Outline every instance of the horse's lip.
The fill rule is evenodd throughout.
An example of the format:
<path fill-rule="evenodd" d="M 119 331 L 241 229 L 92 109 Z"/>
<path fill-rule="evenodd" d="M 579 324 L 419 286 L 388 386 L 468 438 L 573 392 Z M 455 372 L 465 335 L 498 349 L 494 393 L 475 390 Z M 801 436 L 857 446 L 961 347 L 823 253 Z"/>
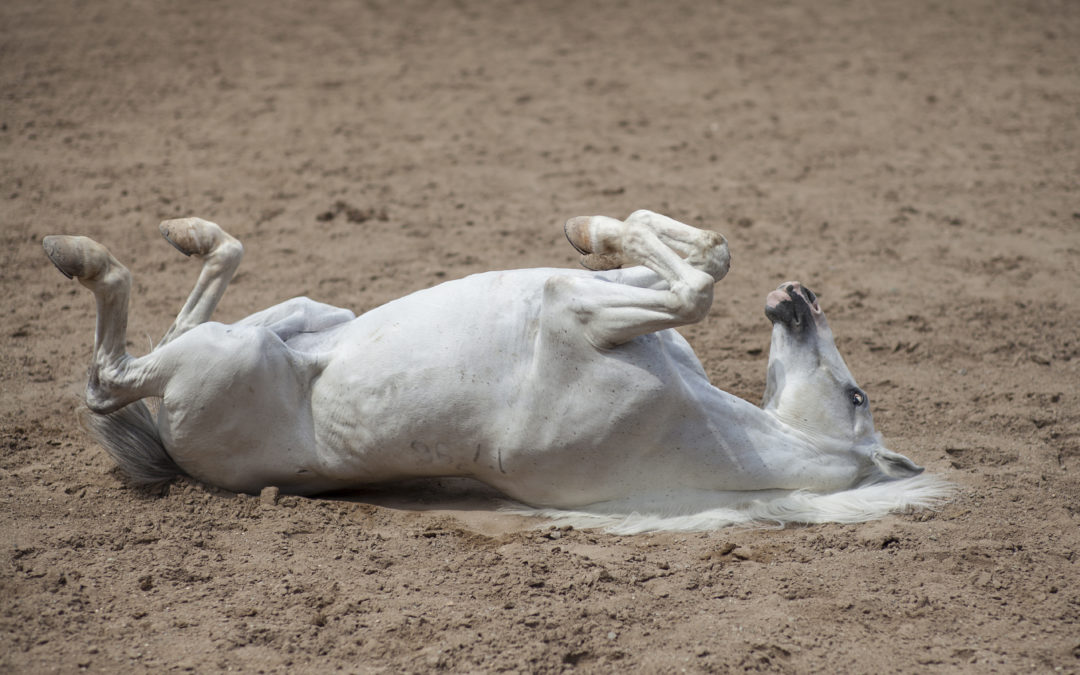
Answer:
<path fill-rule="evenodd" d="M 774 304 L 767 304 L 765 310 L 766 317 L 774 324 L 779 323 L 785 325 L 791 325 L 795 319 L 794 302 L 790 299 L 778 301 Z"/>
<path fill-rule="evenodd" d="M 774 290 L 769 293 L 766 298 L 766 309 L 771 308 L 776 306 L 783 302 L 789 302 L 793 299 L 785 288 L 781 287 Z"/>

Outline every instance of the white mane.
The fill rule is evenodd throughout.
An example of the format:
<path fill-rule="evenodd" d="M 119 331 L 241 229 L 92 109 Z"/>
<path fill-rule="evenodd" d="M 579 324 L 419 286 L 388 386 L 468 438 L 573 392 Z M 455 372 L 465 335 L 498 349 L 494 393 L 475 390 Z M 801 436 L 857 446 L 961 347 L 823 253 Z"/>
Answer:
<path fill-rule="evenodd" d="M 922 474 L 908 478 L 884 481 L 836 493 L 820 494 L 804 490 L 745 492 L 705 492 L 675 495 L 663 498 L 630 499 L 590 505 L 579 510 L 533 508 L 522 505 L 506 506 L 503 512 L 549 519 L 556 525 L 570 525 L 576 528 L 600 528 L 609 533 L 626 535 L 657 531 L 703 531 L 738 525 L 763 527 L 782 526 L 792 523 L 856 523 L 879 519 L 889 514 L 922 509 L 936 509 L 955 496 L 957 486 L 934 475 Z"/>

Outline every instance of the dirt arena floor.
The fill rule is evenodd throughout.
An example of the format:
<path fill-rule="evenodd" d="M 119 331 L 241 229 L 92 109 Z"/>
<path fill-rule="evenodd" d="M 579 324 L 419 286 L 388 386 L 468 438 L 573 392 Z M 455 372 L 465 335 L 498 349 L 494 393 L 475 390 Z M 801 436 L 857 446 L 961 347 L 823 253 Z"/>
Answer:
<path fill-rule="evenodd" d="M 7 672 L 709 672 L 1078 672 L 1080 661 L 1080 3 L 1061 1 L 586 2 L 410 1 L 9 1 L 0 3 L 0 286 L 0 670 Z M 769 328 L 762 311 L 765 294 L 783 280 L 799 278 L 820 293 L 845 359 L 873 399 L 876 422 L 891 447 L 959 485 L 959 496 L 939 512 L 898 515 L 873 523 L 635 536 L 552 529 L 502 513 L 454 483 L 272 502 L 180 481 L 155 494 L 129 488 L 75 417 L 92 343 L 94 304 L 90 294 L 50 266 L 39 243 L 46 233 L 83 233 L 104 242 L 134 273 L 129 350 L 139 355 L 164 333 L 193 283 L 197 267 L 160 239 L 159 220 L 194 214 L 220 223 L 245 241 L 247 257 L 216 316 L 229 321 L 298 293 L 361 311 L 421 287 L 489 268 L 577 265 L 560 227 L 569 215 L 624 215 L 647 207 L 728 235 L 735 262 L 706 321 L 684 330 L 717 385 L 756 402 L 763 392 Z"/>

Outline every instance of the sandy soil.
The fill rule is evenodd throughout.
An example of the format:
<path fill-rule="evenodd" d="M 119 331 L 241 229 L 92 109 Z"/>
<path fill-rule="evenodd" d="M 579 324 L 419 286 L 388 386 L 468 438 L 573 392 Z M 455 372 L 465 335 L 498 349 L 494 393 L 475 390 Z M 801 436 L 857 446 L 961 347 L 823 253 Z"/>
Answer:
<path fill-rule="evenodd" d="M 511 2 L 67 2 L 0 2 L 0 284 L 0 670 L 19 672 L 328 672 L 514 671 L 1043 672 L 1080 670 L 1080 188 L 1080 4 L 1071 1 L 991 2 Z M 715 383 L 754 401 L 763 391 L 769 326 L 761 313 L 764 294 L 784 279 L 799 278 L 821 293 L 842 353 L 873 398 L 877 423 L 893 447 L 961 486 L 960 496 L 943 510 L 859 525 L 620 537 L 589 531 L 553 531 L 491 511 L 491 502 L 463 503 L 458 485 L 362 492 L 335 499 L 282 498 L 275 505 L 181 481 L 158 495 L 129 489 L 74 417 L 92 341 L 93 298 L 53 269 L 39 247 L 45 233 L 82 233 L 106 243 L 135 274 L 129 349 L 143 354 L 170 324 L 197 272 L 156 233 L 160 219 L 195 214 L 223 224 L 247 244 L 246 261 L 217 314 L 227 321 L 300 293 L 360 311 L 438 281 L 490 268 L 576 264 L 559 225 L 572 214 L 624 215 L 643 206 L 722 231 L 730 238 L 735 263 L 706 322 L 685 330 Z"/>

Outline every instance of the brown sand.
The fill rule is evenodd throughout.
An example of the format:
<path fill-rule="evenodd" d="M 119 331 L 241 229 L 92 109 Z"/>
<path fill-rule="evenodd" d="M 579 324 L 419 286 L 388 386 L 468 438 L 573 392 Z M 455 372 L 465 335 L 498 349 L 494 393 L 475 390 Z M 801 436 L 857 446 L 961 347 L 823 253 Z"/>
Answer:
<path fill-rule="evenodd" d="M 0 173 L 3 333 L 0 337 L 0 670 L 23 672 L 325 672 L 514 671 L 1047 672 L 1080 670 L 1080 300 L 1080 4 L 1073 2 L 610 2 L 155 2 L 0 2 Z M 595 532 L 542 530 L 428 485 L 328 499 L 281 498 L 275 505 L 181 481 L 159 496 L 128 489 L 74 417 L 92 341 L 93 299 L 51 268 L 38 243 L 48 232 L 82 233 L 104 241 L 134 272 L 130 350 L 142 354 L 164 332 L 192 284 L 196 267 L 161 240 L 155 225 L 164 218 L 193 214 L 219 222 L 247 243 L 247 257 L 217 316 L 229 321 L 298 293 L 361 311 L 420 287 L 489 268 L 576 264 L 559 225 L 578 214 L 624 215 L 645 206 L 728 234 L 735 260 L 707 321 L 686 329 L 714 383 L 754 401 L 763 389 L 768 332 L 762 298 L 778 282 L 797 277 L 819 292 L 848 363 L 872 396 L 878 426 L 893 447 L 959 484 L 961 496 L 943 510 L 859 525 L 620 537 Z"/>

